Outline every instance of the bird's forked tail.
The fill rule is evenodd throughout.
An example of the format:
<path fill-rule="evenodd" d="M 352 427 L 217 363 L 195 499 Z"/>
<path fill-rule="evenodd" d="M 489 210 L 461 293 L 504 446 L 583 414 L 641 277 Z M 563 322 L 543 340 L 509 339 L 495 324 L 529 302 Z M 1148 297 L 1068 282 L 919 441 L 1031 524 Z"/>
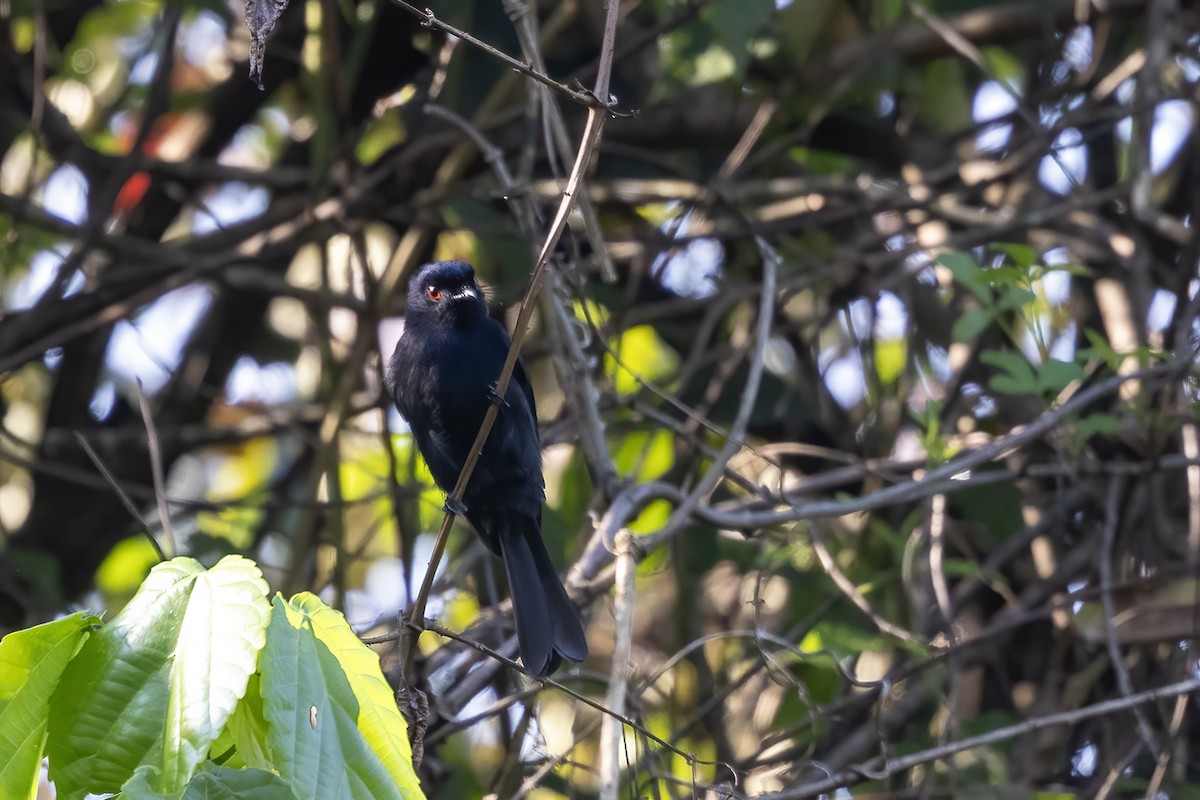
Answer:
<path fill-rule="evenodd" d="M 513 600 L 519 647 L 526 671 L 533 677 L 544 677 L 554 672 L 564 658 L 577 663 L 583 661 L 588 651 L 586 639 L 577 614 L 564 589 L 541 537 L 540 528 L 535 518 L 521 517 L 511 521 L 511 527 L 497 533 Z"/>

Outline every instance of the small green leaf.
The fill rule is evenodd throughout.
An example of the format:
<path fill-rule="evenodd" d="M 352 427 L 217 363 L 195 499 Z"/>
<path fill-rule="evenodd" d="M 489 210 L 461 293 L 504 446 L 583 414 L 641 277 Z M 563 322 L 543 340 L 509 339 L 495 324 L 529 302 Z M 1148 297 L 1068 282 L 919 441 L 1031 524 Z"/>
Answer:
<path fill-rule="evenodd" d="M 994 310 L 990 308 L 971 309 L 956 320 L 952 329 L 952 336 L 955 341 L 965 342 L 970 340 L 984 331 L 992 324 L 994 317 Z"/>
<path fill-rule="evenodd" d="M 1005 374 L 993 376 L 989 381 L 989 387 L 998 392 L 1006 394 L 1037 394 L 1039 390 L 1037 378 L 1032 367 L 1022 355 L 1011 351 L 988 350 L 980 354 L 980 362 L 1000 368 Z"/>
<path fill-rule="evenodd" d="M 1085 375 L 1083 368 L 1075 363 L 1056 360 L 1049 360 L 1037 369 L 1037 378 L 1039 387 L 1043 392 L 1052 393 L 1057 393 L 1074 381 L 1083 379 Z"/>
<path fill-rule="evenodd" d="M 1102 413 L 1096 413 L 1084 417 L 1077 422 L 1075 426 L 1076 433 L 1084 443 L 1094 435 L 1112 435 L 1118 433 L 1124 429 L 1124 424 L 1118 417 Z"/>
<path fill-rule="evenodd" d="M 985 305 L 991 305 L 992 299 L 989 283 L 983 272 L 971 257 L 964 253 L 957 251 L 952 251 L 941 254 L 936 261 L 950 271 L 955 281 L 973 294 Z"/>
<path fill-rule="evenodd" d="M 1035 293 L 1023 287 L 1014 285 L 1006 287 L 1002 292 L 996 306 L 996 310 L 1018 310 L 1029 304 L 1034 302 L 1037 298 Z"/>
<path fill-rule="evenodd" d="M 50 697 L 63 672 L 92 627 L 100 621 L 96 618 L 77 613 L 70 616 L 31 628 L 10 633 L 0 641 L 0 797 L 18 799 L 36 796 L 48 720 Z"/>
<path fill-rule="evenodd" d="M 1001 253 L 1008 256 L 1016 266 L 1026 273 L 1039 262 L 1039 256 L 1036 250 L 1029 245 L 1017 243 L 995 243 L 989 246 L 993 252 Z"/>
<path fill-rule="evenodd" d="M 1079 351 L 1078 356 L 1082 358 L 1097 358 L 1105 364 L 1112 371 L 1117 371 L 1125 357 L 1114 349 L 1109 342 L 1103 335 L 1092 329 L 1086 329 L 1084 333 L 1092 347 Z"/>

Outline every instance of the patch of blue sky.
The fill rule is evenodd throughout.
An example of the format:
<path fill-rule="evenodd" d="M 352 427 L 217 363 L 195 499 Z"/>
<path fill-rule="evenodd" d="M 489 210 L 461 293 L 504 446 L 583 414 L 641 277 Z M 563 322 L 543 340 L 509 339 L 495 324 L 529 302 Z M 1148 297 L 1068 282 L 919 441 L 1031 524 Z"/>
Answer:
<path fill-rule="evenodd" d="M 664 287 L 678 295 L 700 299 L 714 295 L 719 290 L 719 281 L 723 274 L 724 248 L 716 239 L 697 239 L 672 252 L 660 254 L 653 263 L 652 270 Z M 668 222 L 665 227 L 673 227 L 674 222 Z M 679 228 L 686 231 L 686 223 Z"/>
<path fill-rule="evenodd" d="M 905 338 L 908 331 L 909 314 L 905 305 L 897 295 L 887 291 L 882 291 L 876 303 L 874 333 L 877 338 L 884 340 L 895 340 Z"/>
<path fill-rule="evenodd" d="M 866 395 L 862 358 L 857 350 L 852 350 L 843 357 L 833 361 L 823 371 L 823 377 L 831 396 L 843 409 L 849 409 L 859 404 Z"/>
<path fill-rule="evenodd" d="M 1013 128 L 1011 123 L 1005 122 L 986 124 L 1005 117 L 1017 109 L 1017 100 L 1009 89 L 1002 85 L 999 81 L 989 80 L 981 84 L 975 93 L 972 110 L 973 120 L 984 127 L 976 137 L 976 148 L 981 152 L 995 152 L 1003 150 L 1008 144 L 1011 137 Z"/>
<path fill-rule="evenodd" d="M 219 189 L 206 199 L 203 207 L 197 209 L 193 225 L 194 234 L 203 235 L 261 214 L 267 209 L 269 197 L 267 190 L 262 187 L 254 187 L 238 182 L 231 182 L 222 185 Z"/>
<path fill-rule="evenodd" d="M 87 208 L 88 184 L 81 172 L 74 166 L 69 164 L 60 167 L 54 171 L 46 181 L 37 197 L 43 208 L 50 214 L 77 225 L 82 224 L 86 218 Z"/>
<path fill-rule="evenodd" d="M 202 65 L 217 58 L 223 57 L 228 35 L 226 24 L 222 18 L 210 10 L 205 9 L 200 11 L 184 25 L 179 38 L 184 58 L 192 64 Z"/>
<path fill-rule="evenodd" d="M 1146 323 L 1149 330 L 1153 332 L 1161 332 L 1166 330 L 1175 312 L 1177 301 L 1175 293 L 1162 289 L 1156 289 L 1148 309 Z"/>
<path fill-rule="evenodd" d="M 284 405 L 297 397 L 297 386 L 295 370 L 292 364 L 284 362 L 272 362 L 265 364 L 260 364 L 249 356 L 243 355 L 238 359 L 230 373 L 226 383 L 226 400 L 232 404 L 254 402 L 269 405 Z"/>
<path fill-rule="evenodd" d="M 203 285 L 193 284 L 169 292 L 147 307 L 135 317 L 134 321 L 122 320 L 115 325 L 105 357 L 107 372 L 120 384 L 131 386 L 139 379 L 148 393 L 153 394 L 163 387 L 182 360 L 184 346 L 196 325 L 207 311 L 212 301 L 212 290 Z"/>
<path fill-rule="evenodd" d="M 1065 195 L 1085 181 L 1087 176 L 1087 149 L 1080 131 L 1074 128 L 1067 128 L 1057 135 L 1052 146 L 1052 154 L 1043 157 L 1039 165 L 1038 176 L 1042 185 L 1056 194 Z"/>
<path fill-rule="evenodd" d="M 1040 280 L 1042 293 L 1050 307 L 1059 306 L 1069 301 L 1072 278 L 1071 274 L 1064 270 L 1054 270 L 1045 273 Z M 1041 259 L 1046 266 L 1056 266 L 1065 265 L 1070 262 L 1069 251 L 1063 246 L 1046 251 Z"/>
<path fill-rule="evenodd" d="M 1150 164 L 1152 174 L 1158 175 L 1172 164 L 1180 149 L 1191 136 L 1195 120 L 1191 104 L 1185 100 L 1167 100 L 1156 107 L 1150 138 Z M 1132 140 L 1133 125 L 1131 117 L 1126 117 L 1117 123 L 1115 130 L 1118 138 L 1127 144 Z M 1131 81 L 1126 81 L 1130 87 L 1128 93 L 1132 101 L 1133 85 Z"/>
<path fill-rule="evenodd" d="M 149 84 L 156 72 L 159 61 L 159 57 L 156 51 L 151 50 L 138 57 L 130 70 L 128 84 L 141 86 Z"/>
<path fill-rule="evenodd" d="M 1060 361 L 1069 362 L 1073 361 L 1075 357 L 1077 340 L 1077 326 L 1073 321 L 1066 324 L 1049 345 L 1048 350 L 1051 359 Z"/>
<path fill-rule="evenodd" d="M 39 251 L 31 257 L 27 273 L 14 285 L 8 306 L 10 311 L 21 311 L 31 308 L 41 298 L 54 282 L 65 259 L 66 245 L 59 248 Z M 67 283 L 62 295 L 67 296 L 75 294 L 82 288 L 84 277 L 82 273 L 77 271 Z"/>
<path fill-rule="evenodd" d="M 1063 41 L 1062 56 L 1067 65 L 1077 73 L 1085 73 L 1091 65 L 1094 41 L 1092 27 L 1085 25 L 1076 27 L 1067 34 Z"/>

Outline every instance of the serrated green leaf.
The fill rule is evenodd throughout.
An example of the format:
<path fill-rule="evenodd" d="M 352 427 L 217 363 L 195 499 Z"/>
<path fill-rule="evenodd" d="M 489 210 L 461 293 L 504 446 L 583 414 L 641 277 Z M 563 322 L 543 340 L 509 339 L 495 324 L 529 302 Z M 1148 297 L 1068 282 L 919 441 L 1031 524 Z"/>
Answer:
<path fill-rule="evenodd" d="M 992 251 L 1007 255 L 1023 272 L 1027 273 L 1039 260 L 1039 256 L 1036 250 L 1029 245 L 1017 243 L 996 243 L 989 246 Z"/>
<path fill-rule="evenodd" d="M 96 618 L 78 613 L 55 621 L 9 634 L 0 641 L 0 798 L 35 798 L 46 735 L 50 698 L 65 668 L 92 627 L 100 621 Z"/>
<path fill-rule="evenodd" d="M 1011 351 L 988 350 L 980 354 L 980 361 L 1003 370 L 1005 374 L 993 376 L 989 381 L 989 387 L 995 391 L 1007 394 L 1036 394 L 1040 390 L 1037 378 L 1032 367 L 1022 355 Z"/>
<path fill-rule="evenodd" d="M 1082 367 L 1075 363 L 1056 360 L 1049 360 L 1040 366 L 1037 371 L 1037 377 L 1039 388 L 1044 392 L 1059 392 L 1073 381 L 1081 380 L 1086 376 Z"/>
<path fill-rule="evenodd" d="M 952 329 L 952 336 L 955 341 L 965 342 L 971 340 L 989 327 L 993 321 L 994 313 L 991 308 L 972 309 L 956 320 Z"/>
<path fill-rule="evenodd" d="M 1018 395 L 1035 394 L 1037 390 L 1036 385 L 1031 382 L 1025 382 L 1008 375 L 996 375 L 989 379 L 988 385 L 990 389 L 999 393 L 1013 395 Z"/>
<path fill-rule="evenodd" d="M 1000 369 L 1016 378 L 1033 382 L 1035 375 L 1032 367 L 1023 355 L 1009 350 L 985 350 L 979 355 L 979 360 L 983 363 Z"/>
<path fill-rule="evenodd" d="M 1023 287 L 1017 286 L 1008 286 L 1003 291 L 996 305 L 997 310 L 1017 310 L 1035 301 L 1037 297 L 1035 293 Z"/>
<path fill-rule="evenodd" d="M 240 556 L 228 556 L 207 572 L 195 559 L 177 558 L 155 567 L 133 599 L 113 621 L 91 637 L 65 671 L 51 701 L 49 753 L 52 777 L 62 797 L 119 790 L 141 765 L 149 768 L 141 774 L 154 780 L 154 790 L 165 796 L 179 796 L 242 696 L 264 639 L 268 609 L 265 599 L 267 588 L 255 563 Z"/>
<path fill-rule="evenodd" d="M 410 784 L 398 784 L 359 728 L 364 700 L 357 697 L 346 670 L 331 647 L 317 635 L 319 630 L 328 636 L 327 621 L 317 624 L 310 615 L 311 602 L 303 599 L 286 603 L 276 595 L 261 664 L 264 715 L 268 725 L 268 749 L 273 763 L 299 800 L 374 800 L 418 798 L 424 797 L 415 781 Z"/>
<path fill-rule="evenodd" d="M 1124 356 L 1116 351 L 1111 345 L 1107 338 L 1093 329 L 1086 329 L 1084 333 L 1092 346 L 1086 350 L 1080 352 L 1079 356 L 1088 358 L 1095 357 L 1103 361 L 1108 368 L 1114 371 L 1118 369 L 1124 360 Z"/>
<path fill-rule="evenodd" d="M 1102 413 L 1095 413 L 1078 420 L 1075 427 L 1077 435 L 1085 442 L 1096 434 L 1109 435 L 1119 433 L 1124 427 L 1124 423 L 1117 417 Z"/>
<path fill-rule="evenodd" d="M 937 262 L 950 271 L 956 283 L 960 284 L 974 295 L 985 305 L 990 305 L 992 301 L 990 286 L 982 270 L 971 257 L 964 253 L 957 251 L 951 251 L 942 254 L 937 258 Z"/>

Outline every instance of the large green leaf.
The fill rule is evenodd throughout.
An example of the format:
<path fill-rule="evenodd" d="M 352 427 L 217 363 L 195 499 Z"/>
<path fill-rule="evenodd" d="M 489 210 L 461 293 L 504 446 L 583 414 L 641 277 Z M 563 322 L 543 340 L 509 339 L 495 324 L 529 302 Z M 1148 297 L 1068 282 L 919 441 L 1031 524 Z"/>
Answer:
<path fill-rule="evenodd" d="M 360 704 L 358 729 L 398 786 L 410 786 L 419 793 L 418 780 L 412 766 L 412 755 L 405 718 L 400 714 L 393 691 L 382 674 L 378 655 L 357 637 L 340 612 L 334 610 L 310 593 L 302 593 L 292 598 L 291 604 L 305 612 L 312 622 L 314 633 L 329 649 L 339 661 Z"/>
<path fill-rule="evenodd" d="M 265 718 L 269 727 L 268 748 L 275 767 L 300 800 L 371 800 L 423 798 L 413 770 L 403 721 L 379 669 L 377 657 L 356 639 L 342 618 L 314 597 L 303 593 L 287 603 L 277 595 L 273 602 L 272 617 L 260 667 Z"/>
<path fill-rule="evenodd" d="M 35 797 L 45 741 L 51 695 L 69 661 L 75 654 L 87 633 L 100 620 L 78 613 L 55 621 L 9 634 L 0 641 L 0 797 L 17 799 Z"/>
<path fill-rule="evenodd" d="M 133 599 L 113 622 L 91 637 L 65 671 L 51 701 L 49 753 L 53 778 L 62 797 L 75 798 L 87 792 L 117 792 L 141 765 L 146 765 L 154 790 L 167 797 L 179 797 L 245 691 L 264 640 L 269 608 L 266 599 L 267 586 L 255 564 L 241 556 L 228 556 L 207 572 L 195 559 L 179 558 L 156 566 Z"/>

